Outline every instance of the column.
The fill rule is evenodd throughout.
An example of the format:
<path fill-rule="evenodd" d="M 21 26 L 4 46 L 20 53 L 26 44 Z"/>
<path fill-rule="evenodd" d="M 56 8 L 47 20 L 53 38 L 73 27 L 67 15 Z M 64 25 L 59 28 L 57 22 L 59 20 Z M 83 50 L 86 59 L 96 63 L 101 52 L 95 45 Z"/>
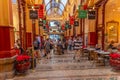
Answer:
<path fill-rule="evenodd" d="M 14 34 L 13 21 L 12 8 L 12 4 L 11 0 L 0 0 L 0 51 L 8 51 L 12 48 L 14 47 Z"/>

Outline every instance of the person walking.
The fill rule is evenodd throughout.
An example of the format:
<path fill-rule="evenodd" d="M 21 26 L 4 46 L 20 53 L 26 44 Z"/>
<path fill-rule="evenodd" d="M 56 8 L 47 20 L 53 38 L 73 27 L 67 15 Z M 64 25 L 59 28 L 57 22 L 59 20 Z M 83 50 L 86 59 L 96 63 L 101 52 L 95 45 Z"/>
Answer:
<path fill-rule="evenodd" d="M 61 38 L 60 40 L 59 38 L 57 45 L 57 50 L 59 55 L 63 54 L 62 53 L 62 47 L 63 49 L 62 44 Z"/>
<path fill-rule="evenodd" d="M 46 55 L 48 60 L 48 57 L 49 53 L 50 55 L 50 43 L 49 38 L 47 39 L 46 40 L 44 44 L 45 53 L 45 57 Z"/>
<path fill-rule="evenodd" d="M 73 57 L 74 60 L 80 61 L 80 56 L 81 56 L 80 52 L 81 42 L 79 39 L 79 37 L 75 37 L 74 41 L 74 45 L 73 50 L 74 48 L 75 53 Z"/>
<path fill-rule="evenodd" d="M 41 60 L 40 49 L 40 43 L 37 37 L 36 37 L 33 43 L 34 50 L 34 54 L 37 59 L 38 63 L 40 58 Z"/>
<path fill-rule="evenodd" d="M 68 50 L 72 50 L 72 38 L 70 37 L 68 41 Z"/>

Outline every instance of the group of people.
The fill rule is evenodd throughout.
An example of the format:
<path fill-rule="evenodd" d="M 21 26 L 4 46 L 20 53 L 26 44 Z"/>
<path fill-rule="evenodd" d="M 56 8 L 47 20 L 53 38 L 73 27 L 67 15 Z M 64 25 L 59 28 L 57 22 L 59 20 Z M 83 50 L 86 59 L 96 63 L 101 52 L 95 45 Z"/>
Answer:
<path fill-rule="evenodd" d="M 66 38 L 56 40 L 54 39 L 47 38 L 47 39 L 41 42 L 37 37 L 36 37 L 33 43 L 34 52 L 35 56 L 37 59 L 41 59 L 42 57 L 51 58 L 51 56 L 49 56 L 52 49 L 54 52 L 55 47 L 57 47 L 57 53 L 60 54 L 64 54 L 66 49 L 66 51 L 69 50 L 73 50 L 77 51 L 81 48 L 79 47 L 82 46 L 82 41 L 81 37 L 73 37 L 75 38 L 70 37 L 69 39 L 64 39 Z M 17 40 L 15 43 L 15 48 L 19 48 L 21 51 L 22 54 L 24 51 L 21 46 L 20 44 L 20 40 Z"/>
<path fill-rule="evenodd" d="M 44 57 L 51 58 L 50 53 L 53 49 L 54 51 L 54 49 L 57 45 L 58 54 L 64 54 L 65 46 L 65 41 L 60 39 L 57 40 L 48 38 L 45 40 L 41 42 L 38 42 L 40 41 L 36 38 L 33 44 L 34 46 L 35 55 L 37 53 L 36 57 L 37 56 L 39 58 Z M 40 45 L 41 45 L 41 46 L 40 47 Z M 44 54 L 41 54 L 42 53 Z"/>

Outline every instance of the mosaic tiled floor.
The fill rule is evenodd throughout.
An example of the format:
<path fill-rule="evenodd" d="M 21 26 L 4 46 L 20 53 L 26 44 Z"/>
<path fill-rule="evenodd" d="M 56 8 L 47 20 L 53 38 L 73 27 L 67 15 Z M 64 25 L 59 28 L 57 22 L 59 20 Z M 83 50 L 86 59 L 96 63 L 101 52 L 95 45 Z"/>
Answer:
<path fill-rule="evenodd" d="M 65 78 L 60 77 L 56 78 L 57 77 L 51 78 L 38 78 L 40 79 L 36 78 L 25 78 L 13 79 L 16 80 L 29 80 L 27 79 L 32 80 L 120 80 L 120 77 L 116 76 L 109 76 L 111 77 L 105 76 L 95 76 L 91 77 L 87 76 L 82 76 L 84 77 L 63 77 Z"/>
<path fill-rule="evenodd" d="M 51 54 L 52 59 L 51 57 L 51 59 L 47 59 L 43 58 L 40 62 L 34 70 L 30 70 L 25 74 L 27 75 L 19 75 L 15 76 L 13 80 L 120 80 L 120 72 L 116 72 L 112 70 L 112 69 L 109 65 L 109 64 L 106 66 L 100 66 L 92 65 L 93 62 L 88 60 L 86 57 L 82 57 L 80 61 L 81 62 L 75 61 L 73 59 L 73 54 L 71 53 L 67 53 L 63 55 L 54 55 L 52 52 Z"/>

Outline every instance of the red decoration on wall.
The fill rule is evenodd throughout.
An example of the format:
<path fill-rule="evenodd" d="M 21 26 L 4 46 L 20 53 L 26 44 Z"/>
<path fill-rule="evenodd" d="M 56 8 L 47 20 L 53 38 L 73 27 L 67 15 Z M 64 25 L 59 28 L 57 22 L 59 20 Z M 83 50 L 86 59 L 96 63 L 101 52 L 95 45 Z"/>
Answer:
<path fill-rule="evenodd" d="M 7 51 L 11 50 L 12 46 L 11 43 L 12 45 L 12 41 L 10 40 L 13 40 L 14 36 L 15 35 L 11 32 L 13 32 L 13 28 L 8 26 L 0 26 L 0 51 Z M 13 42 L 13 44 L 14 44 L 14 43 Z"/>
<path fill-rule="evenodd" d="M 38 10 L 38 18 L 39 18 L 43 19 L 44 17 L 44 6 L 45 5 L 41 4 Z"/>
<path fill-rule="evenodd" d="M 65 29 L 64 23 L 61 27 L 62 30 L 66 30 Z"/>
<path fill-rule="evenodd" d="M 96 45 L 96 32 L 90 32 L 89 35 L 89 45 Z"/>
<path fill-rule="evenodd" d="M 28 33 L 27 31 L 26 35 L 27 45 L 27 47 L 32 47 L 32 33 Z"/>
<path fill-rule="evenodd" d="M 69 16 L 70 24 L 73 25 L 74 25 L 75 17 L 76 16 Z"/>
<path fill-rule="evenodd" d="M 49 30 L 49 26 L 47 24 L 46 26 L 47 30 Z"/>

